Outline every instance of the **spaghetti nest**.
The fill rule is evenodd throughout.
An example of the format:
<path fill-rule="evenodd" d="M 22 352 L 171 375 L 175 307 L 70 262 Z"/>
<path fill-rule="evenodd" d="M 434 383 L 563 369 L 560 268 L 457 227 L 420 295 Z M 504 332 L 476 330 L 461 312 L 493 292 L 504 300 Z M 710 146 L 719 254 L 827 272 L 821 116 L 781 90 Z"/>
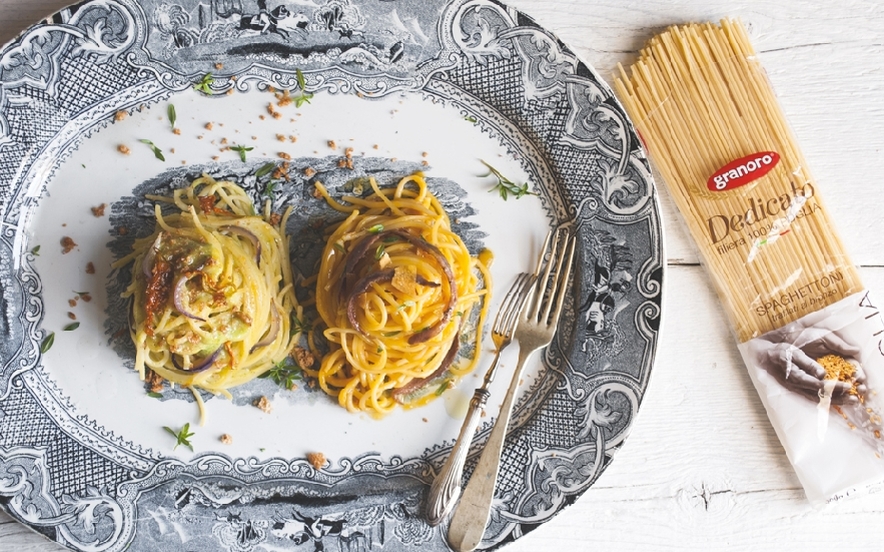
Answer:
<path fill-rule="evenodd" d="M 241 188 L 231 182 L 217 181 L 204 174 L 186 188 L 174 191 L 173 196 L 146 196 L 155 202 L 156 229 L 152 235 L 136 241 L 132 253 L 119 261 L 117 266 L 133 262 L 132 280 L 124 295 L 132 298 L 130 333 L 136 348 L 135 366 L 143 380 L 148 368 L 168 381 L 190 388 L 202 408 L 197 388 L 230 397 L 228 389 L 251 380 L 285 359 L 298 336 L 290 331 L 292 309 L 296 307 L 286 238 L 282 232 L 286 217 L 271 216 L 267 205 L 263 216 L 257 216 L 251 200 Z M 162 202 L 174 204 L 178 211 L 165 216 L 159 207 Z"/>
<path fill-rule="evenodd" d="M 474 369 L 487 302 L 482 299 L 491 287 L 485 259 L 471 256 L 460 237 L 452 231 L 449 218 L 436 197 L 429 190 L 421 173 L 402 179 L 395 188 L 380 189 L 374 179 L 369 180 L 374 193 L 366 197 L 343 196 L 344 205 L 334 200 L 319 182 L 316 188 L 333 208 L 350 215 L 332 230 L 325 246 L 316 285 L 316 304 L 319 315 L 327 327 L 323 332 L 330 348 L 317 370 L 306 369 L 307 374 L 316 378 L 321 388 L 350 411 L 364 411 L 378 417 L 390 412 L 398 404 L 413 406 L 425 403 L 441 393 L 455 379 Z M 462 333 L 466 342 L 475 344 L 467 358 L 458 360 Z M 478 322 L 470 329 L 470 311 L 480 304 Z"/>

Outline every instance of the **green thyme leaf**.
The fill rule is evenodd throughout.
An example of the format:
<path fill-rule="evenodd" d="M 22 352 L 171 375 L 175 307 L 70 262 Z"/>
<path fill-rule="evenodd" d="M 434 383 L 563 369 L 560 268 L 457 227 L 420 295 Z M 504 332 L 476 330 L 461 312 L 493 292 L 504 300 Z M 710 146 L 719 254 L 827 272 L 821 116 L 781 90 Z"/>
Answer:
<path fill-rule="evenodd" d="M 156 158 L 162 161 L 165 161 L 165 158 L 162 152 L 152 141 L 145 139 L 139 139 L 140 142 L 145 144 L 149 146 L 153 152 Z"/>
<path fill-rule="evenodd" d="M 74 322 L 67 325 L 62 329 L 65 331 L 71 331 L 75 330 L 80 327 L 80 322 Z"/>
<path fill-rule="evenodd" d="M 87 291 L 74 291 L 75 294 L 81 297 L 85 295 L 89 295 L 89 292 Z"/>
<path fill-rule="evenodd" d="M 368 229 L 369 234 L 370 233 L 374 233 L 376 234 L 382 232 L 384 228 L 383 224 L 376 224 Z"/>
<path fill-rule="evenodd" d="M 160 393 L 154 392 L 149 392 L 148 391 L 147 396 L 152 398 L 159 399 L 163 397 L 164 396 Z"/>
<path fill-rule="evenodd" d="M 297 81 L 300 91 L 298 94 L 292 97 L 296 107 L 301 107 L 305 103 L 310 103 L 310 101 L 313 97 L 313 94 L 306 92 L 306 80 L 304 74 L 300 69 L 296 69 L 296 75 Z"/>
<path fill-rule="evenodd" d="M 173 131 L 175 128 L 177 116 L 174 104 L 169 103 L 167 107 L 167 113 L 170 124 Z"/>
<path fill-rule="evenodd" d="M 30 253 L 35 256 L 39 256 L 40 246 L 41 245 L 38 245 L 31 249 Z"/>
<path fill-rule="evenodd" d="M 382 333 L 383 337 L 393 337 L 401 333 L 401 331 L 392 331 L 390 332 Z"/>
<path fill-rule="evenodd" d="M 266 175 L 271 173 L 278 166 L 274 163 L 268 162 L 258 169 L 255 174 L 255 178 L 261 178 Z"/>
<path fill-rule="evenodd" d="M 251 147 L 237 145 L 229 147 L 230 149 L 239 153 L 240 158 L 242 162 L 246 162 L 246 152 L 251 151 L 255 148 Z"/>
<path fill-rule="evenodd" d="M 304 319 L 304 320 L 299 319 L 293 312 L 291 318 L 291 332 L 293 336 L 296 333 L 306 333 L 312 330 L 312 323 L 308 320 Z"/>
<path fill-rule="evenodd" d="M 189 440 L 195 433 L 190 432 L 189 423 L 185 423 L 183 427 L 177 432 L 167 426 L 163 426 L 163 429 L 176 438 L 176 443 L 173 450 L 180 445 L 186 446 L 188 448 L 192 451 L 194 450 L 192 445 Z"/>
<path fill-rule="evenodd" d="M 290 389 L 295 385 L 295 381 L 302 380 L 302 375 L 301 368 L 289 357 L 287 357 L 275 365 L 269 370 L 260 376 L 262 378 L 270 379 L 280 386 L 286 389 Z"/>
<path fill-rule="evenodd" d="M 46 336 L 41 343 L 40 350 L 41 354 L 45 354 L 51 348 L 54 343 L 55 336 L 55 332 L 50 332 Z"/>
<path fill-rule="evenodd" d="M 375 260 L 380 260 L 383 256 L 385 252 L 385 246 L 381 243 L 377 248 L 375 254 Z"/>
<path fill-rule="evenodd" d="M 472 116 L 465 116 L 464 119 L 465 120 L 472 123 L 477 123 L 478 121 L 476 117 Z"/>
<path fill-rule="evenodd" d="M 276 180 L 270 180 L 265 187 L 263 194 L 263 195 L 271 196 L 276 187 L 278 183 Z"/>
<path fill-rule="evenodd" d="M 206 73 L 201 79 L 194 87 L 194 89 L 208 95 L 212 95 L 212 90 L 210 85 L 214 83 L 214 78 L 211 73 Z"/>
<path fill-rule="evenodd" d="M 411 300 L 406 300 L 406 301 L 399 305 L 397 308 L 396 312 L 398 312 L 408 307 L 411 307 L 415 305 L 415 302 Z"/>
<path fill-rule="evenodd" d="M 503 200 L 507 200 L 510 193 L 517 199 L 527 195 L 538 195 L 537 193 L 529 191 L 527 182 L 522 184 L 518 184 L 513 182 L 484 160 L 479 160 L 491 171 L 484 177 L 493 176 L 497 179 L 497 183 L 489 191 L 497 191 Z"/>

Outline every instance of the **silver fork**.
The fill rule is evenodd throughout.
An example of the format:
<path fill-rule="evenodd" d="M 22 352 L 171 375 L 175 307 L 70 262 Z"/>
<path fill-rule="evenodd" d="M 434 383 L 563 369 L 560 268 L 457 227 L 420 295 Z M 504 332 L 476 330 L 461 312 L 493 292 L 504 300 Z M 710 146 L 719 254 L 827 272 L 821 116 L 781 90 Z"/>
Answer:
<path fill-rule="evenodd" d="M 536 273 L 538 277 L 526 307 L 520 316 L 514 335 L 520 346 L 518 363 L 498 418 L 494 426 L 477 465 L 463 493 L 448 530 L 448 543 L 458 552 L 468 552 L 474 550 L 481 542 L 491 509 L 500 460 L 515 397 L 525 363 L 535 351 L 548 345 L 553 339 L 562 309 L 574 254 L 575 240 L 565 231 L 547 236 Z M 543 268 L 544 258 L 549 259 Z"/>
<path fill-rule="evenodd" d="M 475 432 L 490 394 L 488 388 L 493 380 L 499 364 L 500 354 L 510 343 L 521 312 L 536 277 L 532 274 L 520 273 L 516 280 L 505 297 L 495 319 L 492 330 L 492 339 L 496 349 L 493 361 L 486 373 L 482 385 L 475 390 L 469 409 L 456 442 L 448 458 L 432 484 L 428 497 L 426 515 L 428 523 L 432 526 L 438 525 L 448 515 L 460 494 L 463 469 Z"/>

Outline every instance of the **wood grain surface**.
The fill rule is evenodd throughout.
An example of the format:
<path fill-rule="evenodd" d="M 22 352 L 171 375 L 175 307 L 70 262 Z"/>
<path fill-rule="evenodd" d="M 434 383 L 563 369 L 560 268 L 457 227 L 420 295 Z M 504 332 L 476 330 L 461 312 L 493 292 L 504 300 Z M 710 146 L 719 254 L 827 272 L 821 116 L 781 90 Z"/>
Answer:
<path fill-rule="evenodd" d="M 751 384 L 708 279 L 665 192 L 661 198 L 667 241 L 663 334 L 651 382 L 634 429 L 614 461 L 595 486 L 553 520 L 506 547 L 507 552 L 607 550 L 775 550 L 884 549 L 884 495 L 865 496 L 814 509 L 807 502 Z M 748 25 L 751 37 L 847 245 L 869 288 L 884 301 L 884 155 L 884 5 L 875 1 L 854 1 L 612 0 L 510 1 L 560 38 L 608 81 L 617 63 L 629 63 L 648 38 L 669 24 L 739 17 Z M 65 5 L 63 0 L 0 0 L 0 44 L 9 40 L 30 25 Z M 47 552 L 62 549 L 0 513 L 0 551 Z"/>

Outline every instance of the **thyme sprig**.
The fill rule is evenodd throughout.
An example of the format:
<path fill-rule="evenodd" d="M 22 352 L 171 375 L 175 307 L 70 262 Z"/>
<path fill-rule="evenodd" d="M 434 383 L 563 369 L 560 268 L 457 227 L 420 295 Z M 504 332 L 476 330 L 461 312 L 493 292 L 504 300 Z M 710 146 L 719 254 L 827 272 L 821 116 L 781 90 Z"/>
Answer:
<path fill-rule="evenodd" d="M 186 446 L 188 448 L 193 452 L 194 450 L 192 445 L 189 440 L 195 434 L 190 431 L 190 424 L 186 422 L 179 431 L 176 431 L 167 426 L 163 426 L 164 430 L 176 438 L 176 443 L 173 450 L 180 445 Z"/>
<path fill-rule="evenodd" d="M 497 191 L 502 199 L 506 201 L 511 193 L 517 199 L 527 195 L 539 195 L 533 192 L 528 189 L 528 183 L 518 184 L 512 181 L 491 165 L 483 160 L 479 160 L 491 171 L 483 177 L 493 176 L 497 179 L 497 183 L 489 191 Z"/>

